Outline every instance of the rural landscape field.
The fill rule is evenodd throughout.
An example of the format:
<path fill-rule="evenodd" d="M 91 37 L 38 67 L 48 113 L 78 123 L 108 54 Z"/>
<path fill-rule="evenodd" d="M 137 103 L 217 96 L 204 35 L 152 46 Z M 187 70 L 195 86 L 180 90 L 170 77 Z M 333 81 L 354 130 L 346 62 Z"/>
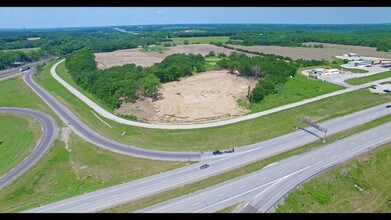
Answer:
<path fill-rule="evenodd" d="M 277 213 L 391 213 L 390 202 L 391 93 L 391 8 L 366 7 L 324 8 L 198 7 L 78 7 L 0 7 L 0 33 L 0 177 L 0 213 Z M 339 18 L 333 22 L 325 14 Z M 28 13 L 34 13 L 35 19 L 29 19 Z"/>

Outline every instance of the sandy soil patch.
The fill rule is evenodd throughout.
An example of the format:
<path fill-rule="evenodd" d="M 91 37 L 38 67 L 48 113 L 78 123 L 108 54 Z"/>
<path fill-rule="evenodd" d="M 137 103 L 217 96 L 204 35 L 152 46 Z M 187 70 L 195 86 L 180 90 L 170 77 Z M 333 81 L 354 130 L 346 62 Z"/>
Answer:
<path fill-rule="evenodd" d="M 135 103 L 125 103 L 115 112 L 121 112 L 121 114 L 133 114 L 144 119 L 152 123 L 173 123 L 202 122 L 207 121 L 220 120 L 246 114 L 250 111 L 237 105 L 237 99 L 245 99 L 249 87 L 254 88 L 257 81 L 254 79 L 250 79 L 230 74 L 225 70 L 220 70 L 216 71 L 210 71 L 185 78 L 178 82 L 164 83 L 158 91 L 162 95 L 159 100 L 153 101 L 149 98 L 143 100 L 139 100 Z"/>
<path fill-rule="evenodd" d="M 39 37 L 29 37 L 31 38 L 27 38 L 27 40 L 32 41 L 42 39 Z"/>
<path fill-rule="evenodd" d="M 331 61 L 334 56 L 339 55 L 346 54 L 351 52 L 356 53 L 362 56 L 378 57 L 385 58 L 391 58 L 391 52 L 380 52 L 376 51 L 376 48 L 359 46 L 344 45 L 312 42 L 308 42 L 304 44 L 323 44 L 325 48 L 315 48 L 293 47 L 269 46 L 250 46 L 228 45 L 232 47 L 246 49 L 252 51 L 257 51 L 272 54 L 274 54 L 291 57 L 291 58 L 296 59 L 302 58 L 305 59 L 316 59 L 320 60 L 323 59 Z"/>
<path fill-rule="evenodd" d="M 207 55 L 210 51 L 214 51 L 216 53 L 224 53 L 227 55 L 231 55 L 229 54 L 235 50 L 227 49 L 222 47 L 218 47 L 214 45 L 206 44 L 196 44 L 192 45 L 179 45 L 174 47 L 170 47 L 170 50 L 166 51 L 163 51 L 163 53 L 153 52 L 141 52 L 139 48 L 131 49 L 119 50 L 111 52 L 105 53 L 95 53 L 95 59 L 97 63 L 97 67 L 101 69 L 105 69 L 114 66 L 120 66 L 132 63 L 145 67 L 151 66 L 155 63 L 159 63 L 166 57 L 173 54 L 184 53 L 186 54 L 191 53 L 196 54 Z M 252 54 L 246 54 L 249 56 L 255 56 Z"/>

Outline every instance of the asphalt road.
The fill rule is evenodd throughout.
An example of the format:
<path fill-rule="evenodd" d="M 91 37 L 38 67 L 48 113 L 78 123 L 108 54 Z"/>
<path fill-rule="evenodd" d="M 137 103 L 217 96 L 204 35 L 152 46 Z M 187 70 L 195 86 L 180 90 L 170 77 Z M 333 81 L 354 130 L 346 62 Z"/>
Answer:
<path fill-rule="evenodd" d="M 16 76 L 27 71 L 20 71 L 19 69 L 20 67 L 16 68 L 14 68 L 0 71 L 0 81 L 8 78 Z M 29 63 L 22 66 L 30 66 L 28 67 L 32 68 L 36 66 L 45 62 L 50 62 L 50 59 L 46 59 L 48 60 L 37 61 L 39 62 Z"/>
<path fill-rule="evenodd" d="M 35 118 L 43 127 L 43 135 L 40 139 L 37 145 L 29 156 L 27 157 L 19 164 L 9 172 L 1 177 L 0 178 L 0 189 L 7 185 L 14 181 L 18 177 L 24 173 L 36 163 L 52 145 L 56 137 L 57 133 L 57 127 L 54 119 L 50 116 L 41 112 L 35 110 L 19 108 L 0 107 L 0 113 L 7 113 L 20 114 Z"/>
<path fill-rule="evenodd" d="M 317 174 L 354 157 L 391 141 L 390 130 L 391 132 L 391 122 L 341 140 L 328 144 L 324 146 L 299 155 L 294 156 L 267 167 L 261 170 L 209 188 L 141 210 L 138 212 L 150 212 L 155 213 L 159 212 L 172 213 L 187 212 L 185 213 L 214 212 L 243 201 L 248 202 L 239 212 L 266 212 L 280 199 L 301 183 Z"/>
<path fill-rule="evenodd" d="M 103 189 L 39 207 L 26 212 L 94 212 L 102 210 L 134 200 L 143 197 L 171 189 L 203 179 L 244 165 L 306 144 L 314 141 L 319 140 L 320 133 L 311 128 L 306 128 L 306 130 L 298 130 L 292 133 L 255 144 L 238 148 L 234 153 L 219 155 L 204 154 L 201 158 L 201 162 L 177 169 L 155 175 L 134 181 Z M 328 129 L 328 134 L 332 135 L 336 133 L 367 122 L 379 117 L 391 114 L 391 109 L 384 107 L 389 103 L 374 107 L 342 117 L 336 118 L 320 124 Z M 209 168 L 202 170 L 198 169 L 200 165 L 206 162 L 210 164 Z"/>
<path fill-rule="evenodd" d="M 239 117 L 232 119 L 222 121 L 199 124 L 173 125 L 151 124 L 132 121 L 119 117 L 107 111 L 91 100 L 69 84 L 64 80 L 58 76 L 55 70 L 60 63 L 65 61 L 65 58 L 55 64 L 51 69 L 50 72 L 53 77 L 69 91 L 72 93 L 82 101 L 101 115 L 106 118 L 114 121 L 118 123 L 134 126 L 147 128 L 160 129 L 193 129 L 213 127 L 221 126 L 239 122 L 256 118 L 273 113 L 292 108 L 309 103 L 330 97 L 353 91 L 363 88 L 369 87 L 374 84 L 384 82 L 390 81 L 391 77 L 386 79 L 383 79 L 360 85 L 354 86 L 341 90 L 311 98 L 300 101 L 271 109 Z"/>
<path fill-rule="evenodd" d="M 89 142 L 96 145 L 101 147 L 118 153 L 140 157 L 149 159 L 166 160 L 184 161 L 191 160 L 199 160 L 202 154 L 198 152 L 173 152 L 150 150 L 143 149 L 135 147 L 116 142 L 102 136 L 91 129 L 77 118 L 71 111 L 58 101 L 55 99 L 37 84 L 32 78 L 33 71 L 28 71 L 23 77 L 24 82 L 61 118 L 75 133 L 82 137 Z"/>

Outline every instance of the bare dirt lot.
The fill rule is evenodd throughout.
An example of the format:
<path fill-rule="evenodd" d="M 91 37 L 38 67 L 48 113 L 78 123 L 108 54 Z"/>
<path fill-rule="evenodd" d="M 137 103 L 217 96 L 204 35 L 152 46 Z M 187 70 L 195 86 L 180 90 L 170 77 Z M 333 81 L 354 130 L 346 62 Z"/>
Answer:
<path fill-rule="evenodd" d="M 154 123 L 174 123 L 200 122 L 230 118 L 245 114 L 250 111 L 237 105 L 237 99 L 245 99 L 249 85 L 252 89 L 256 84 L 256 80 L 237 76 L 229 73 L 225 70 L 219 70 L 217 71 L 210 71 L 185 78 L 178 82 L 164 83 L 158 91 L 162 95 L 158 101 L 153 101 L 149 98 L 140 99 L 135 103 L 125 103 L 118 109 L 114 112 L 122 114 L 133 114 L 139 118 Z"/>
<path fill-rule="evenodd" d="M 376 48 L 359 46 L 344 45 L 323 43 L 312 42 L 308 42 L 304 44 L 323 44 L 324 48 L 315 48 L 293 47 L 271 46 L 250 46 L 228 45 L 232 47 L 246 49 L 252 51 L 257 51 L 269 54 L 274 54 L 291 57 L 291 58 L 296 59 L 302 58 L 305 59 L 315 59 L 319 60 L 323 59 L 331 61 L 334 56 L 339 55 L 350 53 L 356 53 L 362 56 L 376 57 L 385 58 L 391 58 L 391 52 L 380 52 L 376 51 Z"/>
<path fill-rule="evenodd" d="M 214 51 L 216 53 L 224 53 L 227 55 L 231 55 L 229 54 L 235 50 L 227 49 L 222 47 L 218 47 L 214 45 L 206 44 L 194 44 L 190 45 L 179 45 L 174 47 L 170 47 L 170 49 L 162 53 L 154 52 L 141 52 L 139 48 L 131 49 L 119 50 L 111 52 L 105 53 L 95 53 L 95 59 L 97 63 L 97 67 L 101 69 L 105 69 L 114 66 L 120 66 L 132 63 L 145 67 L 151 66 L 155 63 L 159 63 L 166 57 L 173 54 L 182 53 L 187 53 L 200 54 L 204 56 L 208 54 L 210 51 Z M 249 56 L 255 56 L 252 54 L 246 54 Z"/>

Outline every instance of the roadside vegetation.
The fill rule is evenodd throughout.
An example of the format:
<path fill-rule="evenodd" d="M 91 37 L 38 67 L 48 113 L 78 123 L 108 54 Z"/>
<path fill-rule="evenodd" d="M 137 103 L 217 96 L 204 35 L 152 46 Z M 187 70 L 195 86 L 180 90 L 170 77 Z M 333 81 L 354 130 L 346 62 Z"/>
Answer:
<path fill-rule="evenodd" d="M 110 213 L 117 212 L 115 213 L 132 212 L 150 206 L 158 204 L 168 200 L 192 193 L 223 182 L 231 179 L 258 171 L 268 165 L 290 157 L 296 155 L 309 151 L 315 148 L 323 146 L 323 142 L 320 140 L 311 143 L 264 159 L 256 162 L 251 163 L 242 167 L 231 170 L 205 179 L 170 190 L 127 203 L 101 212 L 105 212 Z M 373 128 L 384 123 L 391 121 L 391 116 L 388 115 L 367 123 L 334 135 L 327 137 L 327 143 L 330 143 L 369 129 Z"/>
<path fill-rule="evenodd" d="M 281 213 L 389 213 L 391 208 L 390 202 L 391 194 L 391 176 L 389 170 L 390 166 L 391 148 L 391 142 L 383 146 L 363 155 L 357 157 L 312 179 L 290 193 L 284 200 L 283 204 L 278 205 L 276 212 Z"/>
<path fill-rule="evenodd" d="M 1 152 L 0 157 L 0 177 L 7 173 L 25 159 L 32 151 L 35 147 L 42 133 L 41 129 L 41 125 L 32 118 L 26 116 L 13 114 L 6 114 L 0 113 L 0 148 Z"/>
<path fill-rule="evenodd" d="M 1 50 L 4 52 L 14 52 L 18 51 L 23 52 L 27 54 L 32 53 L 30 52 L 36 51 L 40 49 L 40 47 L 34 47 L 32 48 L 27 48 L 15 49 L 5 50 Z"/>
<path fill-rule="evenodd" d="M 352 85 L 357 85 L 364 84 L 369 82 L 374 81 L 391 77 L 391 71 L 387 71 L 385 72 L 384 72 L 367 76 L 356 78 L 349 79 L 344 82 L 351 84 Z"/>
<path fill-rule="evenodd" d="M 54 145 L 44 157 L 33 167 L 12 184 L 0 190 L 0 212 L 18 212 L 85 193 L 141 178 L 183 166 L 184 162 L 166 162 L 155 160 L 150 160 L 122 155 L 91 145 L 71 132 L 67 145 L 63 142 L 56 140 Z"/>

